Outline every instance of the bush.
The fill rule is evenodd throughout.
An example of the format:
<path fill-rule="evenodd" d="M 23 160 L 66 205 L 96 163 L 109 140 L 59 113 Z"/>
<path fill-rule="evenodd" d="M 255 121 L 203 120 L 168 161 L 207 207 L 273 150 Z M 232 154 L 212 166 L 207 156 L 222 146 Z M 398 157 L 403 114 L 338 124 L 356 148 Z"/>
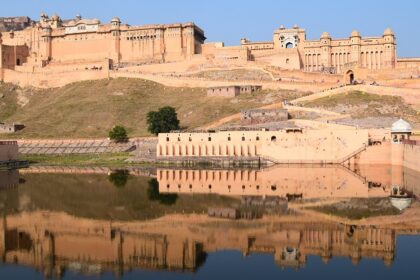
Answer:
<path fill-rule="evenodd" d="M 179 122 L 180 123 L 177 117 L 177 114 L 174 108 L 169 106 L 160 108 L 158 111 L 150 111 L 147 115 L 148 131 L 156 135 L 160 133 L 166 133 L 172 130 L 180 130 Z"/>
<path fill-rule="evenodd" d="M 128 138 L 126 130 L 123 126 L 118 126 L 117 124 L 109 133 L 109 138 L 114 141 L 118 143 L 123 142 L 127 142 L 128 140 Z"/>

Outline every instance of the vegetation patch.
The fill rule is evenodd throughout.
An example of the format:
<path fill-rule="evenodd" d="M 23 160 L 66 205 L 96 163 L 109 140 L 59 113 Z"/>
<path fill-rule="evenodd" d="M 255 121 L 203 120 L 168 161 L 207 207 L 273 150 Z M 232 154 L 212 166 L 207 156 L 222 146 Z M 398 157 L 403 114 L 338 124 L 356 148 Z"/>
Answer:
<path fill-rule="evenodd" d="M 202 88 L 167 87 L 151 81 L 137 79 L 117 78 L 73 83 L 61 88 L 49 89 L 21 89 L 11 85 L 0 84 L 0 105 L 0 121 L 10 123 L 21 123 L 25 125 L 25 129 L 14 134 L 8 134 L 0 135 L 0 138 L 89 138 L 108 137 L 108 133 L 116 124 L 126 127 L 128 137 L 152 135 L 147 131 L 147 113 L 162 107 L 169 106 L 175 108 L 181 127 L 191 130 L 232 114 L 239 113 L 242 109 L 258 107 L 287 99 L 291 95 L 291 91 L 282 91 L 270 92 L 264 91 L 241 95 L 230 99 L 206 96 L 206 90 Z M 25 103 L 19 102 L 18 96 L 25 96 Z M 294 91 L 293 95 L 300 95 Z"/>
<path fill-rule="evenodd" d="M 30 165 L 66 166 L 114 166 L 129 165 L 125 162 L 131 155 L 127 152 L 122 153 L 114 153 L 92 154 L 83 154 L 49 155 L 22 155 L 20 159 L 29 161 Z"/>
<path fill-rule="evenodd" d="M 333 204 L 313 207 L 309 207 L 309 209 L 335 216 L 343 217 L 356 220 L 372 217 L 381 216 L 396 215 L 400 214 L 400 211 L 394 207 L 393 207 L 388 198 L 371 198 L 369 199 L 353 199 Z"/>
<path fill-rule="evenodd" d="M 380 95 L 368 93 L 360 91 L 351 91 L 349 92 L 320 98 L 315 100 L 304 102 L 303 105 L 310 107 L 314 107 L 321 108 L 349 115 L 354 118 L 379 117 L 403 117 L 412 122 L 416 123 L 420 123 L 420 117 L 416 110 L 412 108 L 407 104 L 405 102 L 402 97 L 396 96 Z"/>
<path fill-rule="evenodd" d="M 195 76 L 193 77 L 203 78 L 207 80 L 259 80 L 270 81 L 272 80 L 271 76 L 267 73 L 263 71 L 256 69 L 235 69 L 233 70 L 209 70 L 200 72 L 191 76 Z"/>

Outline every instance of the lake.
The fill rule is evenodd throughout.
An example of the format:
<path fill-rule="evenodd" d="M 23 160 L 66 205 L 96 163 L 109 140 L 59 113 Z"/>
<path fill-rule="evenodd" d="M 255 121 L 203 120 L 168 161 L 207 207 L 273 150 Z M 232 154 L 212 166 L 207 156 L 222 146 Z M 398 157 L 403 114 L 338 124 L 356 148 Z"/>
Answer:
<path fill-rule="evenodd" d="M 234 169 L 230 170 L 198 168 L 183 169 L 169 168 L 142 168 L 114 169 L 95 167 L 42 167 L 0 172 L 0 252 L 1 256 L 0 279 L 294 279 L 322 278 L 327 279 L 403 279 L 417 275 L 420 250 L 420 173 L 396 166 L 359 166 L 351 168 L 340 166 L 315 166 L 275 166 L 263 169 Z"/>

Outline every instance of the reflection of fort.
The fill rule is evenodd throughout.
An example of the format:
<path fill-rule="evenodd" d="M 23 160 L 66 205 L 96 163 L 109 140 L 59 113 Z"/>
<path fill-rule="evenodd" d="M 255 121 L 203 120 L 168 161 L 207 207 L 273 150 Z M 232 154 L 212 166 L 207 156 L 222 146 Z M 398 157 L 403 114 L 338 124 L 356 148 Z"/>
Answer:
<path fill-rule="evenodd" d="M 320 167 L 284 166 L 276 166 L 276 167 L 260 170 L 181 170 L 157 169 L 157 177 L 159 181 L 159 192 L 201 193 L 215 193 L 223 195 L 252 195 L 275 196 L 294 198 L 298 197 L 307 198 L 343 198 L 358 197 L 362 198 L 373 197 L 387 197 L 390 193 L 390 186 L 386 184 L 373 184 L 363 177 L 341 166 Z"/>
<path fill-rule="evenodd" d="M 353 263 L 357 263 L 361 258 L 370 257 L 381 259 L 387 264 L 391 264 L 395 254 L 395 242 L 396 232 L 391 228 L 363 226 L 352 226 L 310 219 L 303 217 L 287 216 L 275 221 L 265 222 L 252 226 L 252 222 L 221 222 L 216 226 L 204 217 L 174 218 L 144 222 L 113 223 L 106 221 L 77 218 L 59 213 L 33 212 L 35 213 L 4 217 L 0 227 L 0 253 L 4 262 L 30 265 L 44 272 L 46 276 L 55 274 L 61 277 L 66 269 L 77 269 L 82 272 L 86 272 L 111 270 L 118 274 L 137 268 L 176 270 L 194 270 L 204 261 L 206 254 L 220 250 L 239 250 L 245 255 L 260 252 L 273 254 L 277 264 L 282 267 L 299 267 L 305 264 L 307 255 L 320 255 L 325 263 L 332 257 L 341 256 L 349 257 Z M 418 232 L 419 228 L 412 227 Z"/>

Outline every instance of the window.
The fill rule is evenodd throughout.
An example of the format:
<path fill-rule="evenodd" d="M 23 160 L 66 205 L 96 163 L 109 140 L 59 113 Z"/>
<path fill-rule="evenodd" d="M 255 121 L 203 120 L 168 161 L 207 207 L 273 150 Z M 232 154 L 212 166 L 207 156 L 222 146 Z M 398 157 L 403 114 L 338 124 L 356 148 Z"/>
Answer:
<path fill-rule="evenodd" d="M 166 141 L 169 142 L 169 137 L 166 137 Z"/>
<path fill-rule="evenodd" d="M 272 142 L 275 142 L 276 140 L 276 136 L 272 136 L 271 139 Z"/>
<path fill-rule="evenodd" d="M 231 137 L 229 135 L 228 140 L 229 141 L 231 141 Z"/>
<path fill-rule="evenodd" d="M 211 141 L 212 140 L 211 137 L 208 137 L 208 141 Z"/>
<path fill-rule="evenodd" d="M 256 138 L 256 141 L 259 141 L 260 139 L 258 135 Z"/>
<path fill-rule="evenodd" d="M 243 135 L 242 137 L 242 141 L 245 141 L 245 137 Z"/>

